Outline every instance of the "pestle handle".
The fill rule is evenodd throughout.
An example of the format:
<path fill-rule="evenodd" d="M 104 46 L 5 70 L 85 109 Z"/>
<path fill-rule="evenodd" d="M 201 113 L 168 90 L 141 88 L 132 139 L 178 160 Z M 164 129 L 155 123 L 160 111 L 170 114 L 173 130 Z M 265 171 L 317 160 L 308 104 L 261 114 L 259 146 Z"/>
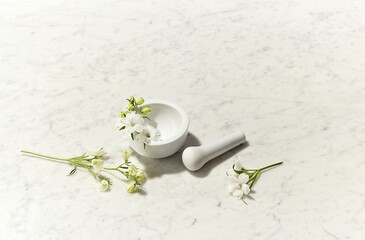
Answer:
<path fill-rule="evenodd" d="M 185 149 L 182 155 L 182 159 L 184 164 L 186 168 L 192 171 L 197 171 L 209 161 L 237 146 L 244 143 L 246 140 L 245 134 L 241 131 L 238 131 L 205 145 L 196 147 L 189 147 Z"/>

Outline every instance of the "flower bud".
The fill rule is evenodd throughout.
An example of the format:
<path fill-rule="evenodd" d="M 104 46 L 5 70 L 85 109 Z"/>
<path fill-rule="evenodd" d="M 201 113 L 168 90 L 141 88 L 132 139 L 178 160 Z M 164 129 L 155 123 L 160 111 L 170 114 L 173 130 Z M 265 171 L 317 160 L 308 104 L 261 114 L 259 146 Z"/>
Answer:
<path fill-rule="evenodd" d="M 132 164 L 128 166 L 128 172 L 129 178 L 134 178 L 136 176 L 137 172 L 137 167 L 134 165 Z"/>
<path fill-rule="evenodd" d="M 128 113 L 129 112 L 121 112 L 120 115 L 121 118 L 125 118 Z"/>
<path fill-rule="evenodd" d="M 96 159 L 104 159 L 106 158 L 106 154 L 107 154 L 104 149 L 104 147 L 99 147 L 99 149 L 93 154 Z"/>
<path fill-rule="evenodd" d="M 132 153 L 131 152 L 130 150 L 123 150 L 122 153 L 122 159 L 126 162 L 127 162 Z"/>
<path fill-rule="evenodd" d="M 137 175 L 136 173 L 136 178 L 139 184 L 142 184 L 145 180 L 146 178 L 144 172 L 142 170 L 138 170 Z"/>
<path fill-rule="evenodd" d="M 128 107 L 128 111 L 133 111 L 134 109 L 134 105 L 131 103 L 129 103 Z"/>
<path fill-rule="evenodd" d="M 150 107 L 148 106 L 144 107 L 142 107 L 140 111 L 143 115 L 149 115 L 151 112 L 152 111 Z"/>
<path fill-rule="evenodd" d="M 135 100 L 135 99 L 132 95 L 129 99 L 129 102 L 133 104 Z"/>
<path fill-rule="evenodd" d="M 144 103 L 144 100 L 141 96 L 137 101 L 136 99 L 136 104 L 139 105 L 140 105 Z"/>
<path fill-rule="evenodd" d="M 128 193 L 132 193 L 136 192 L 137 188 L 136 184 L 135 183 L 131 183 L 127 188 Z"/>
<path fill-rule="evenodd" d="M 109 185 L 110 185 L 108 180 L 103 179 L 99 184 L 99 187 L 100 191 L 104 192 L 108 190 L 109 189 Z"/>

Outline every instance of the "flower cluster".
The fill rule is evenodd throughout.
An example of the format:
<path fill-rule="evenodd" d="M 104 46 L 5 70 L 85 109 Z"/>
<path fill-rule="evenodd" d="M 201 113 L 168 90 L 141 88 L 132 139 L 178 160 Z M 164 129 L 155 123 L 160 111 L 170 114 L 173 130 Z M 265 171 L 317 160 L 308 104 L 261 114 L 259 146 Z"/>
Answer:
<path fill-rule="evenodd" d="M 127 179 L 131 181 L 131 183 L 127 186 L 127 190 L 129 193 L 133 193 L 137 191 L 140 187 L 141 188 L 144 183 L 146 179 L 145 173 L 140 169 L 139 169 L 133 164 L 129 161 L 129 159 L 132 153 L 130 150 L 123 150 L 122 153 L 122 158 L 124 162 L 118 166 L 114 168 L 103 168 L 106 170 L 112 170 L 117 171 L 123 174 Z"/>
<path fill-rule="evenodd" d="M 245 196 L 249 195 L 250 191 L 262 172 L 268 169 L 279 165 L 283 163 L 284 162 L 280 162 L 258 169 L 245 169 L 243 166 L 243 162 L 241 161 L 236 161 L 232 167 L 227 174 L 229 181 L 228 190 L 229 192 L 234 198 L 243 200 Z"/>
<path fill-rule="evenodd" d="M 130 185 L 127 187 L 127 191 L 130 193 L 136 192 L 143 184 L 146 178 L 144 172 L 136 167 L 136 166 L 129 161 L 130 156 L 132 154 L 130 150 L 123 150 L 122 155 L 123 163 L 122 163 L 116 167 L 105 167 L 104 163 L 106 159 L 106 153 L 103 147 L 100 147 L 96 152 L 92 153 L 84 153 L 83 155 L 70 158 L 61 158 L 49 156 L 27 151 L 21 151 L 23 153 L 52 160 L 67 162 L 73 166 L 73 168 L 69 174 L 70 175 L 75 174 L 78 167 L 84 168 L 96 179 L 99 184 L 99 189 L 104 192 L 109 190 L 112 183 L 109 179 L 99 173 L 102 171 L 115 171 L 119 172 L 124 175 L 127 179 L 131 181 Z"/>
<path fill-rule="evenodd" d="M 147 120 L 151 120 L 147 117 L 153 110 L 148 106 L 143 106 L 144 100 L 142 97 L 137 99 L 132 96 L 128 100 L 127 98 L 128 104 L 126 110 L 121 112 L 118 119 L 117 126 L 120 131 L 124 130 L 128 134 L 129 134 L 132 140 L 136 140 L 142 142 L 145 148 L 151 141 L 156 141 L 160 140 L 161 135 L 159 130 L 148 124 Z"/>

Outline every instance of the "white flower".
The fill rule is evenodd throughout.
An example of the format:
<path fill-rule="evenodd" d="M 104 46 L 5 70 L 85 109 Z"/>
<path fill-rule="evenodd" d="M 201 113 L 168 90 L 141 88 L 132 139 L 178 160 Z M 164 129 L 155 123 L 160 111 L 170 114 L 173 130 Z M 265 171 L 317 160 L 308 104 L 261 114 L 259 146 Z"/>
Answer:
<path fill-rule="evenodd" d="M 102 170 L 103 170 L 104 160 L 100 159 L 93 159 L 91 162 L 92 165 L 95 171 L 98 172 Z"/>
<path fill-rule="evenodd" d="M 250 191 L 250 188 L 248 184 L 247 186 L 248 179 L 249 181 L 249 176 L 245 173 L 240 173 L 242 174 L 231 176 L 233 175 L 229 175 L 229 181 L 228 190 L 231 195 L 237 199 L 241 199 L 244 195 L 248 195 Z"/>
<path fill-rule="evenodd" d="M 248 184 L 242 184 L 241 189 L 245 195 L 248 195 L 250 192 L 250 188 Z"/>
<path fill-rule="evenodd" d="M 142 142 L 146 144 L 148 144 L 152 141 L 156 141 L 160 140 L 161 134 L 159 130 L 149 125 L 145 125 L 145 127 L 141 133 L 136 136 L 136 138 L 137 140 Z"/>
<path fill-rule="evenodd" d="M 141 115 L 137 114 L 133 111 L 129 113 L 128 113 L 125 118 L 121 118 L 119 119 L 120 123 L 117 124 L 118 128 L 120 126 L 125 126 L 125 130 L 130 134 L 135 132 L 139 133 L 143 131 L 144 129 L 144 119 Z"/>
<path fill-rule="evenodd" d="M 235 176 L 228 176 L 229 180 L 229 183 L 227 188 L 229 193 L 232 194 L 235 190 L 240 189 L 241 186 L 240 185 L 238 181 L 238 178 Z"/>
<path fill-rule="evenodd" d="M 229 193 L 231 193 L 231 194 L 236 190 L 240 188 L 240 185 L 237 183 L 233 183 L 229 184 L 227 188 Z"/>
<path fill-rule="evenodd" d="M 242 198 L 244 194 L 243 190 L 239 189 L 237 189 L 232 192 L 232 196 L 237 199 L 241 199 Z"/>
<path fill-rule="evenodd" d="M 87 154 L 85 159 L 89 160 L 96 159 L 104 159 L 106 158 L 106 154 L 107 154 L 104 149 L 103 147 L 99 147 L 97 151 L 95 152 L 89 152 L 85 154 Z"/>
<path fill-rule="evenodd" d="M 105 180 L 100 181 L 99 186 L 100 191 L 104 192 L 108 190 L 109 188 L 109 181 L 104 179 Z"/>
<path fill-rule="evenodd" d="M 161 138 L 161 133 L 158 129 L 151 126 L 147 126 L 147 128 L 150 132 L 150 139 L 153 141 L 159 141 Z"/>
<path fill-rule="evenodd" d="M 94 158 L 101 159 L 105 159 L 107 153 L 105 151 L 103 147 L 99 147 L 99 148 L 93 155 L 96 157 Z"/>
<path fill-rule="evenodd" d="M 242 173 L 240 174 L 239 174 L 237 179 L 239 184 L 246 184 L 248 182 L 249 178 L 249 177 L 246 173 Z"/>
<path fill-rule="evenodd" d="M 228 168 L 226 172 L 228 176 L 238 176 L 238 173 L 235 172 L 232 166 Z"/>
<path fill-rule="evenodd" d="M 230 174 L 229 179 L 230 183 L 234 184 L 236 183 L 240 185 L 245 184 L 248 182 L 249 178 L 249 177 L 246 173 L 242 173 L 237 176 L 231 176 Z"/>

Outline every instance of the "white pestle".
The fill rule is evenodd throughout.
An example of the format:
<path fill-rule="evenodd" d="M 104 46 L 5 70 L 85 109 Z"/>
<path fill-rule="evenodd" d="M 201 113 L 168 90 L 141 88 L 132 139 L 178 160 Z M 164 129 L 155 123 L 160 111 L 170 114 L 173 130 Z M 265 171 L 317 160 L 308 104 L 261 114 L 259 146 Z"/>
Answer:
<path fill-rule="evenodd" d="M 191 171 L 197 171 L 202 167 L 209 161 L 239 145 L 244 143 L 247 140 L 243 131 L 239 131 L 232 134 L 226 136 L 218 140 L 202 146 L 193 147 L 189 147 L 184 150 L 182 156 L 182 160 L 185 167 Z"/>

